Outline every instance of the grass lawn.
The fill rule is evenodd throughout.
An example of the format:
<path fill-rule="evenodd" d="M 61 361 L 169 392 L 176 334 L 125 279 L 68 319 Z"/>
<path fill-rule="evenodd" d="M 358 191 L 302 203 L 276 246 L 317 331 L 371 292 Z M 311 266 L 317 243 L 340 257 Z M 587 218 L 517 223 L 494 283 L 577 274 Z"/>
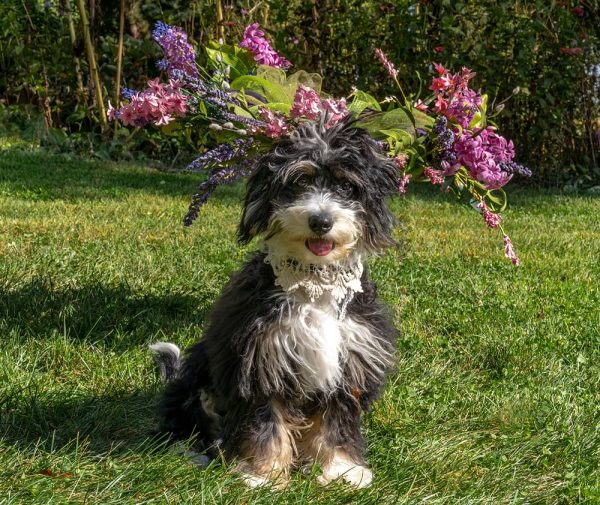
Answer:
<path fill-rule="evenodd" d="M 398 344 L 398 369 L 364 425 L 375 481 L 373 487 L 356 493 L 339 484 L 321 488 L 311 476 L 297 474 L 287 491 L 247 490 L 220 460 L 201 470 L 154 438 L 155 406 L 160 386 L 147 345 L 161 339 L 185 346 L 199 338 L 212 302 L 249 250 L 234 243 L 242 187 L 222 188 L 191 229 L 183 229 L 181 221 L 197 179 L 189 175 L 160 173 L 139 167 L 82 161 L 5 147 L 0 156 L 0 503 L 52 504 L 201 503 L 329 504 L 446 503 L 600 503 L 600 199 L 545 192 L 511 192 L 511 208 L 505 212 L 505 221 L 523 264 L 516 270 L 503 256 L 501 235 L 485 229 L 479 216 L 434 191 L 420 189 L 391 203 L 400 223 L 396 231 L 400 246 L 370 263 L 373 275 L 403 334 Z"/>

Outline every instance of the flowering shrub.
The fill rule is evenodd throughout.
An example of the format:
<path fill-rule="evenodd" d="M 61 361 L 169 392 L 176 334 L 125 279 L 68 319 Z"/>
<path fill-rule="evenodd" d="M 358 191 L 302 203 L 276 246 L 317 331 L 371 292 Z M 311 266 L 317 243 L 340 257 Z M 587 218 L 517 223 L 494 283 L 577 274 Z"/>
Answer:
<path fill-rule="evenodd" d="M 383 143 L 402 172 L 398 182 L 398 191 L 402 196 L 413 182 L 429 182 L 455 194 L 468 193 L 473 209 L 480 212 L 486 226 L 502 230 L 505 254 L 517 266 L 519 261 L 509 237 L 502 228 L 502 218 L 498 213 L 506 204 L 506 195 L 501 188 L 516 175 L 532 175 L 528 169 L 514 162 L 515 152 L 513 143 L 499 134 L 496 127 L 486 121 L 487 97 L 469 87 L 469 82 L 475 74 L 466 68 L 454 74 L 437 62 L 433 64 L 436 74 L 429 89 L 434 93 L 427 97 L 407 95 L 400 84 L 396 67 L 379 48 L 374 53 L 397 86 L 399 94 L 380 101 L 364 92 L 354 88 L 348 97 L 332 98 L 321 91 L 321 77 L 301 70 L 289 75 L 284 71 L 292 66 L 290 62 L 276 53 L 257 23 L 248 26 L 238 47 L 214 43 L 206 47 L 208 65 L 202 69 L 195 64 L 196 53 L 183 30 L 158 22 L 152 36 L 163 50 L 164 56 L 156 65 L 168 75 L 169 82 L 149 81 L 147 90 L 139 92 L 124 90 L 123 97 L 128 101 L 117 108 L 109 107 L 109 117 L 134 126 L 156 125 L 163 126 L 179 118 L 185 119 L 185 125 L 205 128 L 213 133 L 221 145 L 200 155 L 187 168 L 193 171 L 206 171 L 209 175 L 193 197 L 184 222 L 188 226 L 197 218 L 199 211 L 219 184 L 232 182 L 251 173 L 257 160 L 280 138 L 288 135 L 302 122 L 323 119 L 329 127 L 349 115 L 354 117 L 357 124 Z"/>

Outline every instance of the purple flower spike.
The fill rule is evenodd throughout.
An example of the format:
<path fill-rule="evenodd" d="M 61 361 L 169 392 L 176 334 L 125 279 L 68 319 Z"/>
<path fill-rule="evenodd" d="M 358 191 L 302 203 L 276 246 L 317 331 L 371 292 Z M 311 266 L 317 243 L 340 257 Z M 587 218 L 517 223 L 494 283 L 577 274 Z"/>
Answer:
<path fill-rule="evenodd" d="M 198 70 L 196 64 L 196 54 L 194 49 L 187 39 L 187 35 L 182 29 L 170 26 L 165 23 L 158 21 L 152 34 L 154 40 L 160 45 L 164 53 L 164 59 L 158 61 L 157 65 L 159 69 L 166 71 L 171 78 L 178 78 L 173 71 L 180 70 L 186 75 L 192 78 L 198 78 Z"/>

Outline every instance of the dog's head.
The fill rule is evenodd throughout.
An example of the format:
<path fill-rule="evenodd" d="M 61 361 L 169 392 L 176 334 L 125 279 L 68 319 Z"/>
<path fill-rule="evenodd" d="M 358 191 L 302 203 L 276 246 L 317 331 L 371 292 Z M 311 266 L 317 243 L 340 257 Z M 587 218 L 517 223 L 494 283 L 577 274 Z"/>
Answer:
<path fill-rule="evenodd" d="M 322 122 L 301 124 L 287 139 L 280 141 L 269 154 L 265 156 L 248 182 L 243 214 L 238 233 L 240 242 L 247 243 L 255 236 L 263 235 L 269 247 L 277 250 L 278 254 L 296 259 L 304 264 L 330 264 L 345 258 L 353 251 L 376 252 L 394 243 L 391 233 L 394 218 L 386 205 L 385 198 L 397 192 L 400 173 L 395 163 L 383 153 L 378 143 L 372 139 L 366 131 L 355 127 L 347 120 L 329 128 Z"/>

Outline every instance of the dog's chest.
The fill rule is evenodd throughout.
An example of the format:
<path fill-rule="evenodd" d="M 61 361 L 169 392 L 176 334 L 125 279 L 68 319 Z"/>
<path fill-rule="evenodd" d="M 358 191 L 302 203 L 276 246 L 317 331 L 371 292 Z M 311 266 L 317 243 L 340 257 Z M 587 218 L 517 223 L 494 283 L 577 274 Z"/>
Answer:
<path fill-rule="evenodd" d="M 342 357 L 344 353 L 344 340 L 343 323 L 338 320 L 337 304 L 327 302 L 322 304 L 308 303 L 290 303 L 283 312 L 282 316 L 278 321 L 272 336 L 276 341 L 275 345 L 285 351 L 279 355 L 293 364 L 291 367 L 302 387 L 306 392 L 319 391 L 328 391 L 336 387 L 341 378 L 342 370 Z"/>

